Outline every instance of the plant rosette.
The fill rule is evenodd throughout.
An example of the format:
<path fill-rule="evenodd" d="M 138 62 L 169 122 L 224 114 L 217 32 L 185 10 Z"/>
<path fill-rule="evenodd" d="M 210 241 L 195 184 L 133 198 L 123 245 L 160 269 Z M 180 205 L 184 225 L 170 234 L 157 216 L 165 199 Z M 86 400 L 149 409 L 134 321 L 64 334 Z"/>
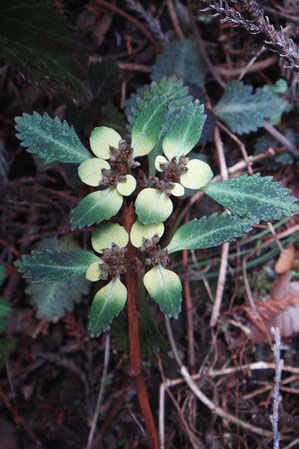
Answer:
<path fill-rule="evenodd" d="M 127 290 L 119 277 L 126 272 L 128 268 L 132 268 L 131 263 L 126 257 L 129 235 L 123 226 L 113 223 L 107 223 L 94 231 L 91 241 L 93 249 L 100 254 L 98 260 L 90 265 L 86 272 L 86 278 L 91 281 L 107 280 L 111 278 L 109 282 L 97 292 L 93 300 L 89 317 L 89 328 L 92 336 L 97 336 L 107 329 L 112 320 L 124 309 L 127 298 Z M 166 251 L 161 249 L 157 244 L 164 231 L 164 223 L 145 225 L 137 221 L 133 224 L 130 234 L 130 238 L 132 245 L 138 248 L 144 255 L 142 257 L 144 264 L 154 266 L 143 276 L 143 283 L 149 295 L 158 303 L 161 310 L 165 312 L 171 317 L 177 317 L 180 311 L 182 286 L 178 274 L 164 267 L 170 262 Z M 141 263 L 136 259 L 136 270 Z"/>
<path fill-rule="evenodd" d="M 107 220 L 118 213 L 123 203 L 123 196 L 129 196 L 135 190 L 137 183 L 135 178 L 129 173 L 131 168 L 140 165 L 132 159 L 132 150 L 114 129 L 102 126 L 94 129 L 90 137 L 90 146 L 92 151 L 96 157 L 90 158 L 84 161 L 79 165 L 78 174 L 83 183 L 93 187 L 103 187 L 103 188 L 86 196 L 72 212 L 71 224 L 73 228 L 88 226 L 94 223 L 99 223 L 103 220 Z"/>
<path fill-rule="evenodd" d="M 163 222 L 171 215 L 173 208 L 173 204 L 169 196 L 172 195 L 178 197 L 184 196 L 185 188 L 198 190 L 206 186 L 213 177 L 213 173 L 209 165 L 202 160 L 194 159 L 189 160 L 185 155 L 194 147 L 183 145 L 179 141 L 175 142 L 168 135 L 163 139 L 162 146 L 165 156 L 158 155 L 155 160 L 155 167 L 160 172 L 165 172 L 163 181 L 156 177 L 152 178 L 153 186 L 142 190 L 138 195 L 135 202 L 135 206 L 136 212 L 140 221 L 145 224 Z"/>

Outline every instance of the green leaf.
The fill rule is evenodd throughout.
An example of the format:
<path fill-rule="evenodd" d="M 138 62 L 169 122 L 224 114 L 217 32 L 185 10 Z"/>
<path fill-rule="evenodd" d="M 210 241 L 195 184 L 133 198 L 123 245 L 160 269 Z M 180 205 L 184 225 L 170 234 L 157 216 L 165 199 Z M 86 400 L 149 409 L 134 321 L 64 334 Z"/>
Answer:
<path fill-rule="evenodd" d="M 37 84 L 50 96 L 63 93 L 72 99 L 83 99 L 87 94 L 86 81 L 86 52 L 62 16 L 42 0 L 0 0 L 0 56 L 20 70 L 33 84 Z"/>
<path fill-rule="evenodd" d="M 251 230 L 253 224 L 251 220 L 242 218 L 238 216 L 234 216 L 224 213 L 220 215 L 216 213 L 210 216 L 195 219 L 185 224 L 178 229 L 173 236 L 169 244 L 166 248 L 169 254 L 186 249 L 200 249 L 214 247 L 226 242 L 234 241 L 235 240 Z"/>
<path fill-rule="evenodd" d="M 197 99 L 194 103 L 190 103 L 188 106 L 184 107 L 176 117 L 172 126 L 162 141 L 162 146 L 164 154 L 167 156 L 169 160 L 175 157 L 179 157 L 183 155 L 187 155 L 194 147 L 197 143 L 201 135 L 206 116 L 204 114 L 204 106 L 200 104 Z"/>
<path fill-rule="evenodd" d="M 169 104 L 169 111 L 174 112 L 172 111 L 178 112 L 183 106 L 188 104 L 192 101 L 192 97 L 188 95 L 188 89 L 183 86 L 183 82 L 174 78 L 165 79 L 161 80 L 158 85 L 156 82 L 152 82 L 150 86 L 146 86 L 140 89 L 137 89 L 137 93 L 132 95 L 126 103 L 126 114 L 132 128 L 136 119 L 148 103 L 156 96 L 161 97 L 165 95 L 171 100 Z"/>
<path fill-rule="evenodd" d="M 139 221 L 146 225 L 152 223 L 159 223 L 165 221 L 170 215 L 172 213 L 173 207 L 172 201 L 170 199 L 163 191 L 159 191 L 153 188 L 146 188 L 141 191 L 138 195 L 135 202 L 135 208 Z"/>
<path fill-rule="evenodd" d="M 83 250 L 67 251 L 55 251 L 51 250 L 39 251 L 33 250 L 30 255 L 23 255 L 21 260 L 14 262 L 19 271 L 24 274 L 23 278 L 29 278 L 36 282 L 45 281 L 57 281 L 80 276 L 85 273 L 91 263 L 95 262 L 100 259 L 94 254 L 88 251 Z"/>
<path fill-rule="evenodd" d="M 119 276 L 111 281 L 104 287 L 100 289 L 94 297 L 89 317 L 89 328 L 92 337 L 98 336 L 107 329 L 108 326 L 112 321 L 114 317 L 118 316 L 125 306 L 127 297 L 127 291 L 125 286 L 120 281 Z"/>
<path fill-rule="evenodd" d="M 153 71 L 151 77 L 154 81 L 159 82 L 164 77 L 168 77 L 175 74 L 179 79 L 183 79 L 184 83 L 194 83 L 201 87 L 204 83 L 204 72 L 203 67 L 196 42 L 188 39 L 185 39 L 180 41 L 174 41 L 164 46 L 162 51 L 158 56 L 156 62 L 153 67 Z"/>
<path fill-rule="evenodd" d="M 278 82 L 274 85 L 267 85 L 263 87 L 263 91 L 266 92 L 272 92 L 276 99 L 277 103 L 275 109 L 274 108 L 271 115 L 268 119 L 267 117 L 267 122 L 274 126 L 278 126 L 281 122 L 282 116 L 284 112 L 288 112 L 293 109 L 292 108 L 292 104 L 287 101 L 280 95 L 279 96 L 280 90 L 284 91 L 284 83 L 282 83 L 282 87 L 280 84 L 278 79 Z M 286 81 L 282 79 L 280 81 L 284 82 Z"/>
<path fill-rule="evenodd" d="M 41 319 L 46 319 L 47 321 L 51 321 L 56 318 L 62 318 L 67 311 L 72 311 L 75 303 L 79 303 L 82 301 L 82 297 L 88 293 L 89 289 L 89 283 L 83 275 L 74 279 L 66 279 L 62 281 L 37 283 L 32 283 L 27 287 L 25 291 L 27 295 L 31 296 L 31 303 L 37 307 L 37 317 Z"/>
<path fill-rule="evenodd" d="M 118 213 L 123 203 L 123 197 L 118 193 L 117 188 L 113 187 L 103 190 L 94 192 L 86 196 L 73 210 L 70 222 L 72 226 L 72 229 L 81 228 L 85 226 L 90 226 L 95 223 L 99 223 L 104 220 L 107 220 Z"/>
<path fill-rule="evenodd" d="M 177 318 L 181 310 L 181 297 L 182 287 L 181 282 L 177 274 L 171 270 L 165 269 L 160 265 L 153 268 L 144 275 L 143 282 L 148 293 L 159 305 L 161 311 L 166 312 L 169 317 Z"/>
<path fill-rule="evenodd" d="M 244 85 L 243 82 L 234 81 L 228 84 L 222 97 L 215 107 L 213 109 L 214 113 L 223 120 L 232 131 L 240 134 L 255 131 L 260 127 L 262 127 L 265 119 L 271 117 L 277 106 L 278 102 L 277 97 L 272 93 L 259 88 L 253 96 L 252 94 L 253 86 L 249 85 Z"/>
<path fill-rule="evenodd" d="M 168 105 L 170 101 L 166 95 L 159 96 L 155 97 L 148 103 L 144 107 L 135 120 L 132 130 L 132 141 L 131 145 L 133 149 L 133 157 L 143 156 L 149 153 L 158 141 L 161 128 L 161 123 L 163 122 L 167 112 Z"/>
<path fill-rule="evenodd" d="M 56 116 L 54 120 L 45 113 L 41 116 L 36 112 L 32 115 L 24 113 L 22 117 L 17 117 L 15 127 L 18 132 L 17 137 L 22 141 L 21 145 L 27 148 L 27 152 L 35 154 L 42 158 L 46 164 L 56 161 L 68 163 L 80 163 L 92 157 L 92 156 L 85 148 L 75 133 L 74 128 L 69 126 L 66 122 L 61 122 Z"/>
<path fill-rule="evenodd" d="M 211 183 L 202 188 L 201 190 L 227 209 L 232 213 L 247 217 L 258 223 L 263 220 L 265 221 L 278 220 L 285 216 L 291 216 L 296 209 L 296 198 L 291 196 L 290 191 L 282 186 L 279 182 L 272 182 L 272 177 L 261 177 L 259 173 L 252 176 L 244 175 L 226 181 Z"/>

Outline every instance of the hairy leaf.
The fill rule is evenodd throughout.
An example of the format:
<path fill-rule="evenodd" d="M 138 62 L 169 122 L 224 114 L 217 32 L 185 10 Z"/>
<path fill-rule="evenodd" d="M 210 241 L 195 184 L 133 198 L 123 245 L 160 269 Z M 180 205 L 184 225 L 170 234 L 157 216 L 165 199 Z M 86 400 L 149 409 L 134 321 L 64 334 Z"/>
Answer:
<path fill-rule="evenodd" d="M 117 189 L 113 187 L 91 193 L 84 198 L 73 210 L 70 222 L 72 226 L 72 229 L 81 228 L 85 226 L 90 226 L 95 223 L 99 223 L 104 220 L 107 220 L 118 213 L 123 203 L 123 197 L 118 193 Z"/>
<path fill-rule="evenodd" d="M 277 106 L 278 101 L 277 97 L 272 92 L 268 92 L 262 89 L 257 89 L 256 93 L 252 95 L 253 86 L 249 85 L 244 85 L 243 82 L 233 81 L 232 83 L 228 84 L 222 97 L 215 107 L 213 109 L 215 114 L 223 120 L 232 131 L 240 134 L 255 131 L 262 126 L 265 119 L 271 117 Z"/>
<path fill-rule="evenodd" d="M 164 46 L 163 51 L 158 56 L 156 62 L 153 67 L 153 71 L 151 77 L 154 81 L 159 82 L 164 77 L 168 77 L 175 74 L 179 79 L 183 79 L 184 82 L 188 82 L 196 84 L 201 87 L 204 83 L 204 72 L 203 67 L 196 42 L 189 39 L 185 39 L 180 41 L 174 41 Z"/>
<path fill-rule="evenodd" d="M 258 223 L 263 220 L 268 221 L 276 219 L 280 219 L 284 216 L 291 216 L 296 209 L 296 199 L 292 197 L 289 190 L 285 188 L 278 182 L 272 182 L 272 177 L 261 177 L 259 173 L 252 176 L 244 175 L 226 181 L 211 183 L 202 188 L 201 190 L 227 209 L 232 213 L 247 217 Z"/>
<path fill-rule="evenodd" d="M 206 116 L 204 114 L 204 106 L 199 104 L 198 99 L 193 103 L 191 103 L 187 106 L 182 108 L 180 112 L 177 116 L 171 128 L 163 139 L 162 146 L 165 154 L 169 160 L 173 157 L 177 157 L 178 158 L 183 155 L 187 155 L 197 143 L 201 135 Z"/>
<path fill-rule="evenodd" d="M 1 0 L 0 5 L 0 56 L 16 67 L 33 83 L 38 85 L 49 95 L 62 93 L 73 99 L 82 99 L 87 94 L 85 63 L 85 52 L 68 25 L 60 14 L 59 14 L 43 0 Z"/>
<path fill-rule="evenodd" d="M 127 297 L 127 291 L 125 286 L 120 281 L 119 277 L 112 279 L 105 287 L 102 287 L 94 297 L 89 317 L 89 328 L 92 337 L 98 336 L 107 329 L 108 326 L 112 321 L 114 317 L 118 316 L 125 306 Z"/>
<path fill-rule="evenodd" d="M 188 95 L 188 89 L 183 86 L 183 82 L 174 78 L 164 79 L 157 83 L 152 81 L 151 85 L 137 90 L 137 93 L 132 95 L 126 104 L 126 112 L 130 125 L 133 126 L 136 119 L 146 105 L 156 96 L 160 97 L 165 95 L 170 101 L 168 108 L 170 112 L 174 111 L 176 112 L 180 110 L 182 106 L 189 104 L 193 98 Z"/>
<path fill-rule="evenodd" d="M 161 128 L 161 124 L 164 120 L 166 115 L 170 99 L 165 95 L 155 97 L 148 103 L 144 107 L 135 120 L 132 130 L 132 139 L 133 157 L 143 156 L 149 153 L 158 141 Z"/>
<path fill-rule="evenodd" d="M 75 132 L 73 127 L 68 125 L 65 121 L 61 122 L 58 118 L 52 119 L 49 115 L 45 113 L 41 116 L 36 112 L 32 115 L 24 113 L 22 117 L 17 117 L 15 127 L 18 132 L 17 137 L 22 141 L 21 145 L 27 148 L 27 152 L 37 154 L 47 164 L 57 161 L 68 163 L 80 163 L 87 159 L 91 158 L 92 156 L 81 143 Z"/>
<path fill-rule="evenodd" d="M 29 278 L 36 282 L 47 281 L 52 282 L 80 276 L 85 273 L 91 263 L 95 262 L 100 259 L 94 254 L 88 251 L 83 250 L 67 251 L 55 251 L 51 250 L 39 251 L 33 250 L 30 255 L 23 255 L 21 260 L 14 262 L 19 271 L 24 274 L 23 278 Z"/>
<path fill-rule="evenodd" d="M 234 216 L 224 213 L 220 215 L 216 213 L 210 216 L 192 220 L 179 228 L 175 233 L 166 249 L 170 253 L 187 249 L 200 249 L 214 247 L 226 242 L 234 241 L 252 229 L 253 222 L 245 217 L 245 219 L 238 216 Z"/>
<path fill-rule="evenodd" d="M 31 296 L 31 303 L 37 307 L 37 317 L 51 322 L 55 318 L 62 318 L 67 311 L 72 311 L 75 303 L 81 302 L 83 296 L 88 293 L 90 284 L 84 276 L 80 276 L 75 279 L 66 279 L 62 281 L 37 283 L 32 283 L 27 287 L 25 291 L 27 295 Z"/>
<path fill-rule="evenodd" d="M 169 317 L 177 318 L 181 310 L 181 297 L 182 287 L 180 279 L 176 273 L 159 265 L 154 267 L 145 274 L 143 281 L 145 287 L 148 293 L 158 304 L 161 311 L 166 313 Z"/>

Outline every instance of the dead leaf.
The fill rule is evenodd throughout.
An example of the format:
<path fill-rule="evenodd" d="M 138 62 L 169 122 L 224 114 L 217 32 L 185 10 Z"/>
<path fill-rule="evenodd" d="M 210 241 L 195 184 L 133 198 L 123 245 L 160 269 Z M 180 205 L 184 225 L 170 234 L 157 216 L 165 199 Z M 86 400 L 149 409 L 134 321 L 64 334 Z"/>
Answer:
<path fill-rule="evenodd" d="M 289 247 L 281 252 L 280 256 L 275 265 L 275 269 L 276 273 L 281 274 L 286 272 L 291 269 L 294 263 L 295 259 L 296 251 L 295 253 L 295 248 L 291 247 Z"/>

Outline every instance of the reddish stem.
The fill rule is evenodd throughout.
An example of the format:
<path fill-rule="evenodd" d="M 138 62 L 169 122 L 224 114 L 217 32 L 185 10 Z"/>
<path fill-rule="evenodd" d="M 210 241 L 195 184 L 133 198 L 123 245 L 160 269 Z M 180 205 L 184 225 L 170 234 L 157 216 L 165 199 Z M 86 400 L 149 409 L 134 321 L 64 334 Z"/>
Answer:
<path fill-rule="evenodd" d="M 152 449 L 160 449 L 157 431 L 154 421 L 149 402 L 142 371 L 139 332 L 138 299 L 138 283 L 136 270 L 133 267 L 127 270 L 125 277 L 128 295 L 127 300 L 128 322 L 130 357 L 130 365 L 129 374 L 133 379 L 135 385 L 140 406 L 145 423 L 148 437 Z M 124 203 L 123 212 L 123 225 L 129 234 L 135 219 L 134 208 L 132 203 L 128 206 Z M 128 247 L 127 245 L 128 251 L 127 257 L 133 264 L 136 259 L 136 250 L 129 241 Z"/>

